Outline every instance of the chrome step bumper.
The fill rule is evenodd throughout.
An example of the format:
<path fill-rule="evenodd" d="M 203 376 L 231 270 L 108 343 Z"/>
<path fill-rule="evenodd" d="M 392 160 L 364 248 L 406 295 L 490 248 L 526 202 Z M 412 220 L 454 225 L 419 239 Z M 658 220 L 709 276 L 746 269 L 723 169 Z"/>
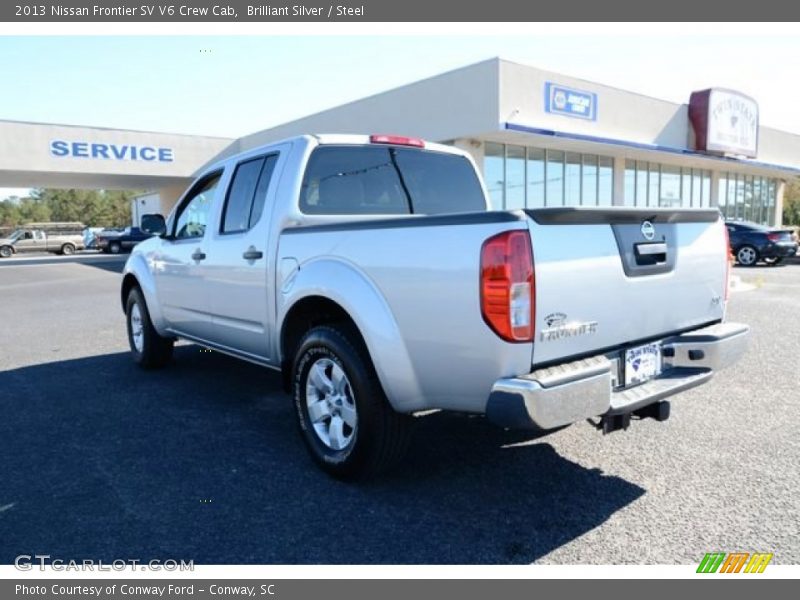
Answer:
<path fill-rule="evenodd" d="M 663 371 L 660 376 L 640 385 L 626 389 L 614 390 L 613 385 L 616 380 L 616 358 L 601 355 L 535 371 L 523 376 L 500 379 L 494 384 L 487 403 L 486 414 L 491 421 L 503 427 L 520 428 L 555 429 L 581 420 L 607 415 L 625 414 L 706 382 L 712 377 L 713 373 L 734 363 L 744 354 L 747 346 L 749 329 L 747 325 L 732 323 L 722 323 L 661 340 Z"/>

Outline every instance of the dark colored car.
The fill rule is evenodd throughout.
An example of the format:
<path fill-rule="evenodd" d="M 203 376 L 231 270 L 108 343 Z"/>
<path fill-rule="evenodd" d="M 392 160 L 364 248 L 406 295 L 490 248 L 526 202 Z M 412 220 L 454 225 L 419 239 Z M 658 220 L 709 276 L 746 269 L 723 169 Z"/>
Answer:
<path fill-rule="evenodd" d="M 96 243 L 96 247 L 106 253 L 118 254 L 124 251 L 130 251 L 136 244 L 149 238 L 151 234 L 146 233 L 137 227 L 130 227 L 120 231 L 110 230 L 103 230 L 95 236 Z"/>
<path fill-rule="evenodd" d="M 797 253 L 798 246 L 791 229 L 772 228 L 749 222 L 726 222 L 729 234 L 731 250 L 737 262 L 744 266 L 754 266 L 759 260 L 771 265 L 777 264 L 785 258 L 793 256 Z"/>

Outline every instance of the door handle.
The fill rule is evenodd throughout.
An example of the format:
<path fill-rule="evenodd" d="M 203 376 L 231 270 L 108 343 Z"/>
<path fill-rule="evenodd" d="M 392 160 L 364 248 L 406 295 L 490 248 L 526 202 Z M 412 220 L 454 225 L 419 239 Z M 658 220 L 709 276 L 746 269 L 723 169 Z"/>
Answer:
<path fill-rule="evenodd" d="M 196 261 L 201 261 L 205 259 L 207 254 L 203 253 L 200 249 L 198 249 L 194 251 L 194 252 L 191 256 L 192 259 Z"/>
<path fill-rule="evenodd" d="M 263 258 L 263 252 L 258 250 L 251 246 L 251 247 L 246 250 L 242 255 L 245 260 L 257 260 Z"/>

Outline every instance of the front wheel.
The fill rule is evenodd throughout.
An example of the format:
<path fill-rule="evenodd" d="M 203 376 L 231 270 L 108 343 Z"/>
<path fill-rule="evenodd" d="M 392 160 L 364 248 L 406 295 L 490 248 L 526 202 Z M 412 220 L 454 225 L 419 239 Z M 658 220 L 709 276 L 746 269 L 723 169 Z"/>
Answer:
<path fill-rule="evenodd" d="M 108 251 L 112 254 L 120 254 L 122 249 L 121 244 L 117 242 L 111 242 L 108 247 Z"/>
<path fill-rule="evenodd" d="M 134 362 L 143 368 L 148 369 L 163 367 L 170 362 L 173 353 L 174 339 L 160 336 L 153 326 L 150 317 L 141 289 L 134 287 L 128 295 L 126 306 L 126 316 L 129 345 Z"/>
<path fill-rule="evenodd" d="M 743 266 L 754 266 L 758 260 L 758 252 L 754 247 L 747 245 L 741 247 L 737 250 L 736 257 L 737 261 Z"/>
<path fill-rule="evenodd" d="M 411 417 L 395 412 L 389 404 L 361 339 L 351 326 L 319 326 L 310 330 L 300 342 L 293 364 L 293 389 L 295 408 L 301 435 L 314 461 L 327 473 L 337 478 L 351 480 L 365 478 L 385 470 L 399 461 L 407 449 Z"/>
<path fill-rule="evenodd" d="M 8 258 L 12 256 L 13 254 L 13 249 L 9 246 L 3 246 L 1 247 L 0 248 L 0 257 L 4 258 Z"/>

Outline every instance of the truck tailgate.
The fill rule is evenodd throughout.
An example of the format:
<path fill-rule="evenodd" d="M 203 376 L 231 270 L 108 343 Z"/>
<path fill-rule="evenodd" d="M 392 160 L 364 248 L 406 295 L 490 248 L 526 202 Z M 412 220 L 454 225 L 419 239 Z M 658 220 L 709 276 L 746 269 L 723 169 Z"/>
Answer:
<path fill-rule="evenodd" d="M 600 352 L 720 321 L 724 315 L 728 248 L 724 228 L 717 209 L 544 208 L 526 211 L 532 240 L 535 274 L 535 334 L 532 363 L 537 365 Z"/>

